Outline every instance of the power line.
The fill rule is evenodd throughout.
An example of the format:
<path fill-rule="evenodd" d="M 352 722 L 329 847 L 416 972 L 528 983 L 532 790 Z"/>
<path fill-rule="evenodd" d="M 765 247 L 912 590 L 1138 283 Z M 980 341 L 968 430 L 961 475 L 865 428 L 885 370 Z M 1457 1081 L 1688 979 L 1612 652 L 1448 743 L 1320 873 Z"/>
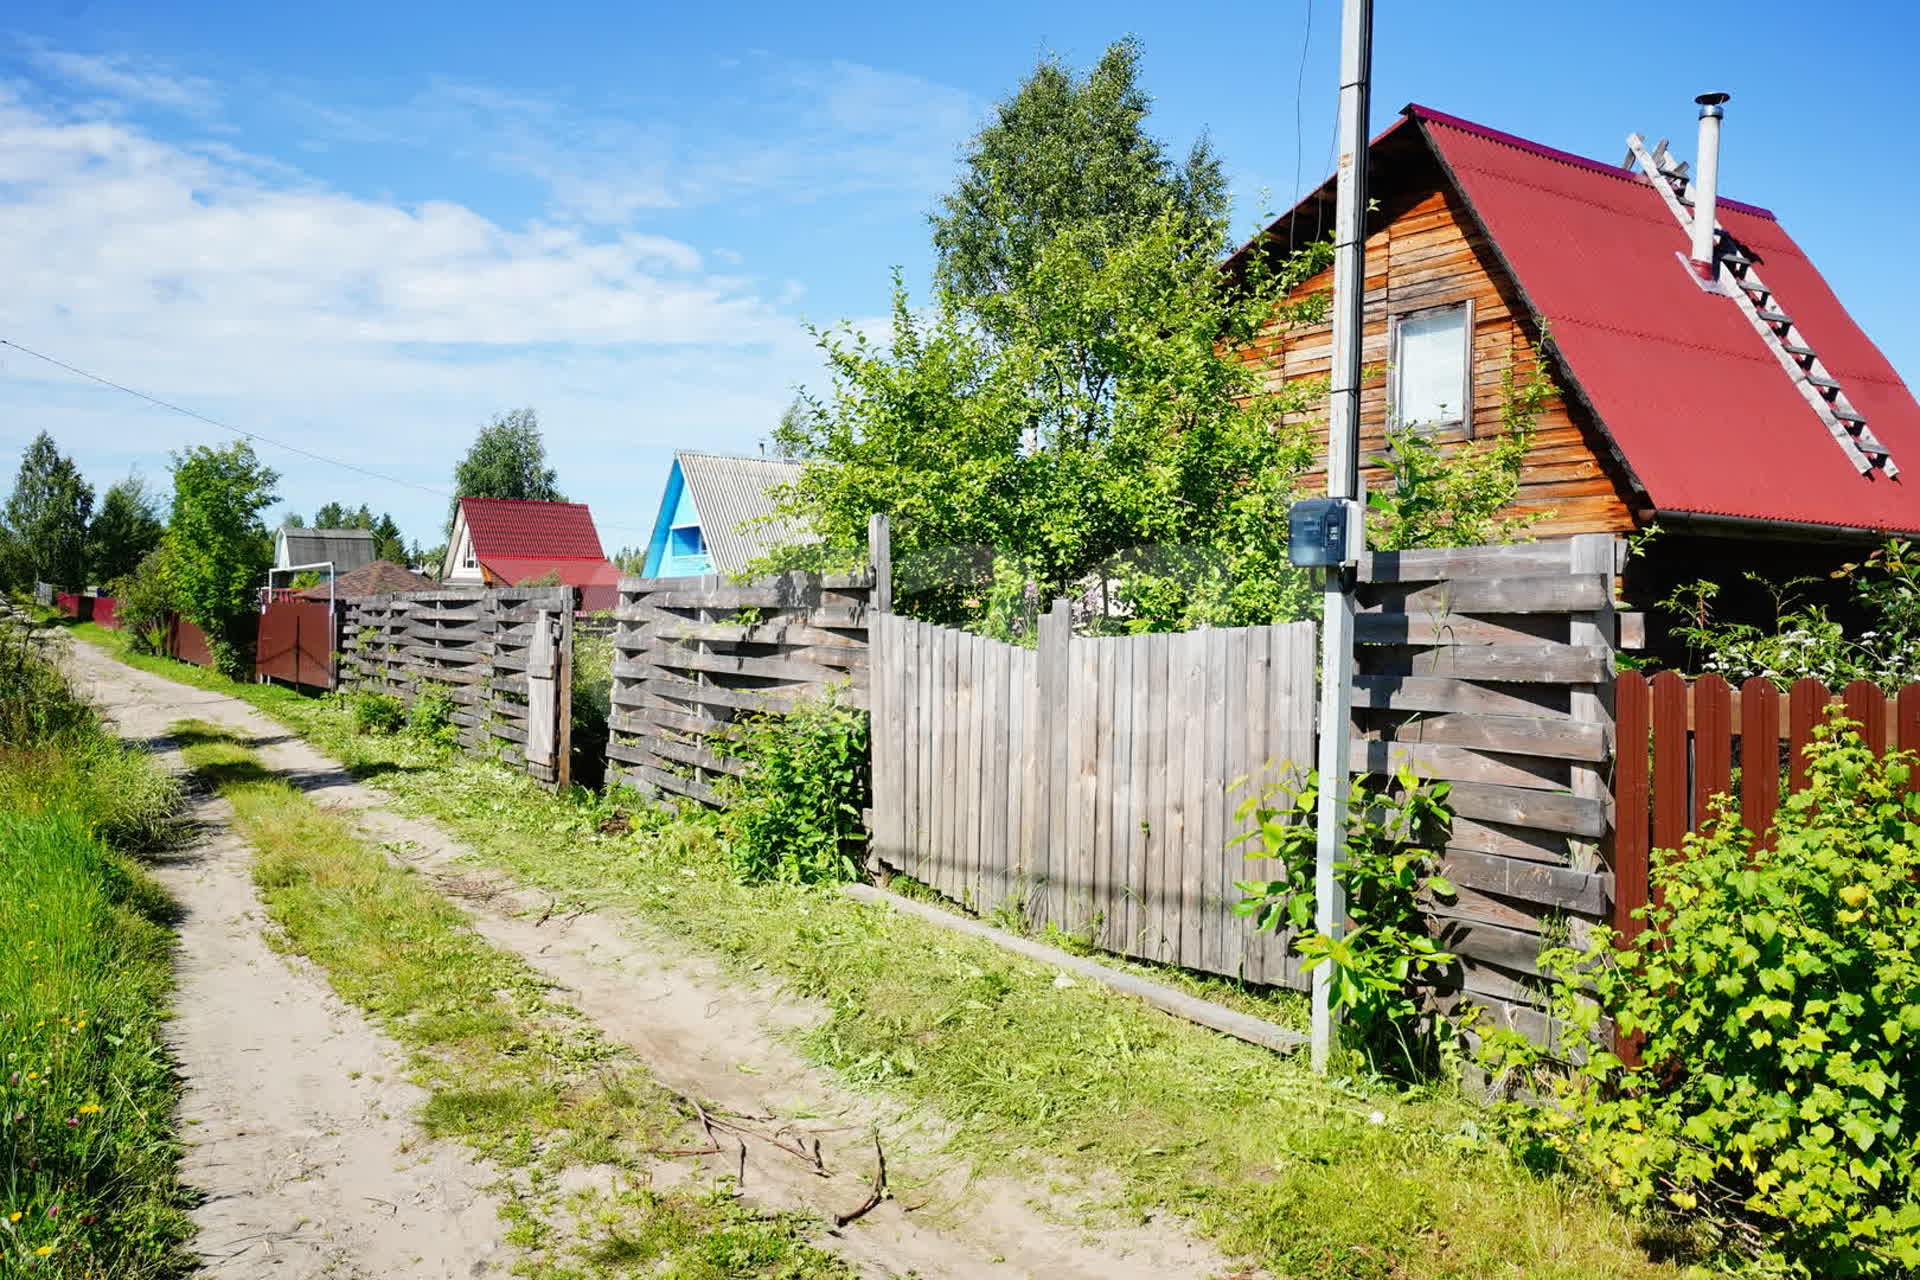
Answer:
<path fill-rule="evenodd" d="M 91 381 L 217 428 L 321 462 L 342 467 L 366 476 L 445 498 L 453 496 L 445 491 L 384 474 L 356 464 L 310 451 L 218 420 L 196 411 L 113 381 L 8 339 L 0 338 L 0 346 L 9 347 Z"/>
<path fill-rule="evenodd" d="M 1305 25 L 1296 78 L 1295 123 L 1296 127 L 1295 150 L 1295 161 L 1292 187 L 1289 194 L 1290 207 L 1298 203 L 1301 197 L 1300 187 L 1302 166 L 1304 77 L 1310 49 L 1313 20 L 1314 0 L 1306 0 L 1306 12 Z"/>
<path fill-rule="evenodd" d="M 341 467 L 365 476 L 451 500 L 456 496 L 448 491 L 385 474 L 360 465 L 279 441 L 255 432 L 226 423 L 199 412 L 114 381 L 8 339 L 0 338 L 0 347 L 8 347 L 98 384 L 222 430 L 320 462 Z M 652 532 L 650 528 L 596 522 L 598 527 L 625 532 Z"/>

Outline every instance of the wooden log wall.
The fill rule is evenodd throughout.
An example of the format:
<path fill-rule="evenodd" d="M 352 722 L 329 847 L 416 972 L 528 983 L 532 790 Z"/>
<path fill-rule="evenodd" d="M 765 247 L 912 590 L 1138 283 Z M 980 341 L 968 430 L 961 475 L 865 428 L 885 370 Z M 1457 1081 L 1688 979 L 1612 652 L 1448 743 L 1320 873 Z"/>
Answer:
<path fill-rule="evenodd" d="M 1306 985 L 1286 938 L 1259 932 L 1231 912 L 1239 880 L 1276 874 L 1228 843 L 1237 835 L 1235 778 L 1298 782 L 1313 766 L 1315 631 L 1312 623 L 1125 637 L 1071 638 L 1064 607 L 1044 618 L 1036 651 L 892 615 L 875 617 L 873 673 L 874 857 L 978 911 L 1018 910 L 1035 926 L 1048 921 L 1109 951 L 1266 984 Z"/>
<path fill-rule="evenodd" d="M 1544 940 L 1580 938 L 1589 922 L 1609 920 L 1614 877 L 1602 854 L 1611 819 L 1609 775 L 1617 623 L 1612 586 L 1623 544 L 1604 534 L 1502 547 L 1375 553 L 1362 562 L 1358 595 L 1355 772 L 1388 772 L 1404 761 L 1422 775 L 1450 781 L 1453 819 L 1441 870 L 1459 892 L 1429 904 L 1430 931 L 1462 962 L 1437 994 L 1445 1008 L 1470 1000 L 1536 1040 L 1558 1036 L 1546 1017 L 1537 959 Z"/>
<path fill-rule="evenodd" d="M 1874 752 L 1920 751 L 1920 683 L 1889 692 L 1864 679 L 1833 691 L 1817 680 L 1801 678 L 1784 691 L 1765 678 L 1750 678 L 1737 690 L 1721 677 L 1706 674 L 1690 681 L 1669 670 L 1649 678 L 1636 672 L 1623 673 L 1617 681 L 1618 759 L 1613 792 L 1617 817 L 1614 927 L 1630 937 L 1645 927 L 1632 914 L 1648 902 L 1649 862 L 1655 850 L 1678 850 L 1688 834 L 1703 829 L 1719 803 L 1732 804 L 1760 850 L 1769 846 L 1780 801 L 1807 785 L 1806 747 L 1832 710 L 1847 717 Z"/>
<path fill-rule="evenodd" d="M 470 753 L 495 757 L 546 783 L 562 785 L 570 775 L 566 735 L 571 718 L 567 657 L 571 652 L 576 589 L 562 586 L 427 591 L 358 597 L 343 602 L 340 673 L 341 688 L 389 693 L 409 705 L 429 691 L 443 692 L 453 703 L 459 743 Z M 538 619 L 544 612 L 558 623 L 552 663 L 557 704 L 551 760 L 528 759 L 527 748 L 530 733 L 528 659 Z"/>
<path fill-rule="evenodd" d="M 1394 318 L 1438 306 L 1467 303 L 1471 315 L 1470 402 L 1465 425 L 1431 431 L 1432 439 L 1444 445 L 1496 437 L 1502 424 L 1503 380 L 1511 368 L 1523 374 L 1540 358 L 1531 322 L 1494 249 L 1458 195 L 1428 159 L 1394 175 L 1405 189 L 1380 191 L 1381 208 L 1370 217 L 1362 353 L 1368 373 L 1361 389 L 1360 425 L 1363 481 L 1375 490 L 1393 483 L 1381 466 L 1385 448 L 1390 374 L 1390 329 Z M 1634 528 L 1623 475 L 1587 414 L 1557 389 L 1540 410 L 1514 509 L 1541 515 L 1530 531 L 1541 539 L 1590 532 L 1627 532 Z M 1331 365 L 1331 321 L 1302 325 L 1277 319 L 1236 354 L 1271 388 L 1329 376 Z M 1290 300 L 1297 301 L 1331 290 L 1331 268 L 1296 285 Z M 1325 457 L 1325 415 L 1317 406 L 1287 421 L 1313 423 L 1317 432 L 1319 456 Z"/>
<path fill-rule="evenodd" d="M 867 706 L 869 604 L 876 576 L 869 571 L 851 574 L 788 574 L 740 585 L 719 577 L 620 580 L 616 617 L 607 779 L 712 804 L 720 802 L 714 782 L 741 769 L 739 762 L 714 749 L 716 741 L 731 737 L 738 716 L 759 711 L 777 712 L 832 689 L 853 706 Z"/>

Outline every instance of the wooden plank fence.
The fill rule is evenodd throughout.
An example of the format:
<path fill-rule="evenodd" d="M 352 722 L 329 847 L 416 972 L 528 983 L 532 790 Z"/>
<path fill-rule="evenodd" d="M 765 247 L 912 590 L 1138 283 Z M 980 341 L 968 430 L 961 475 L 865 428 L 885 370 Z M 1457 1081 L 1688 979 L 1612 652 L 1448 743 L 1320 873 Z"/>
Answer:
<path fill-rule="evenodd" d="M 1038 649 L 1031 650 L 889 614 L 873 618 L 873 857 L 982 912 L 1005 907 L 1073 932 L 1110 951 L 1263 983 L 1305 985 L 1284 938 L 1256 932 L 1229 908 L 1241 896 L 1233 881 L 1264 874 L 1227 843 L 1239 832 L 1230 785 L 1236 777 L 1299 777 L 1312 768 L 1315 654 L 1312 623 L 1125 637 L 1072 637 L 1064 600 L 1041 621 Z"/>
<path fill-rule="evenodd" d="M 1631 914 L 1649 901 L 1648 866 L 1653 851 L 1679 849 L 1688 833 L 1702 830 L 1723 798 L 1734 806 L 1760 849 L 1768 848 L 1779 803 L 1808 783 L 1804 751 L 1818 725 L 1836 708 L 1857 725 L 1863 740 L 1877 752 L 1920 749 L 1920 683 L 1889 693 L 1870 681 L 1855 681 L 1836 691 L 1813 679 L 1799 679 L 1784 692 L 1766 678 L 1753 677 L 1736 689 L 1718 675 L 1704 675 L 1690 681 L 1671 671 L 1646 676 L 1630 671 L 1619 676 L 1616 688 L 1618 755 L 1613 794 L 1617 817 L 1614 927 L 1631 937 L 1645 926 Z"/>
<path fill-rule="evenodd" d="M 1443 1006 L 1469 999 L 1531 1037 L 1550 1037 L 1537 961 L 1544 939 L 1564 927 L 1577 938 L 1589 923 L 1608 919 L 1613 879 L 1602 853 L 1612 815 L 1607 770 L 1613 735 L 1612 701 L 1618 622 L 1611 602 L 1620 544 L 1606 535 L 1510 546 L 1376 553 L 1363 560 L 1356 600 L 1355 772 L 1387 772 L 1404 761 L 1422 775 L 1451 781 L 1454 817 L 1441 868 L 1458 895 L 1428 904 L 1429 929 L 1462 962 L 1437 994 Z"/>
<path fill-rule="evenodd" d="M 714 748 L 732 735 L 738 716 L 758 711 L 782 712 L 799 699 L 834 689 L 850 704 L 866 707 L 869 609 L 876 575 L 867 571 L 849 574 L 788 574 L 740 585 L 716 575 L 694 578 L 622 578 L 615 615 L 607 777 L 650 790 L 717 804 L 716 779 L 739 771 L 740 764 Z"/>
<path fill-rule="evenodd" d="M 342 689 L 387 692 L 410 704 L 429 691 L 443 692 L 453 703 L 459 743 L 470 752 L 494 756 L 549 784 L 564 785 L 570 777 L 571 657 L 575 589 L 566 586 L 426 591 L 358 597 L 344 601 L 339 679 Z"/>

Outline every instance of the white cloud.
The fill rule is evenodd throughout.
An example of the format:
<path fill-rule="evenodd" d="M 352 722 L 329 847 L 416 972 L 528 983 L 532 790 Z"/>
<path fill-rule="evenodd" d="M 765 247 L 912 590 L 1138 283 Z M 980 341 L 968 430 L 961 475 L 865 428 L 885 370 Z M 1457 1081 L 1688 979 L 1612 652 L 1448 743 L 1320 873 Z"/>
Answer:
<path fill-rule="evenodd" d="M 543 221 L 511 227 L 451 200 L 407 206 L 342 193 L 278 161 L 215 144 L 166 141 L 122 119 L 41 106 L 0 93 L 0 336 L 263 434 L 437 487 L 488 412 L 526 403 L 539 408 L 563 486 L 593 504 L 610 543 L 640 540 L 672 446 L 750 449 L 778 417 L 794 382 L 819 375 L 809 339 L 787 308 L 784 282 L 709 272 L 699 247 L 666 237 Z M 110 480 L 135 462 L 159 473 L 168 448 L 230 437 L 0 348 L 0 469 L 43 426 L 97 478 Z M 282 492 L 300 509 L 346 494 L 394 510 L 410 533 L 429 537 L 442 509 L 434 498 L 263 449 L 286 476 Z"/>
<path fill-rule="evenodd" d="M 976 106 L 965 92 L 919 78 L 847 62 L 796 65 L 757 57 L 717 67 L 712 109 L 679 114 L 662 105 L 580 106 L 563 100 L 437 78 L 405 104 L 356 109 L 289 98 L 287 103 L 311 124 L 318 147 L 376 145 L 429 148 L 484 163 L 498 172 L 535 181 L 548 193 L 550 217 L 595 226 L 622 226 L 648 211 L 699 206 L 774 193 L 799 203 L 854 192 L 896 191 L 918 202 L 950 175 L 954 147 L 971 126 Z"/>
<path fill-rule="evenodd" d="M 212 83 L 200 77 L 175 75 L 158 65 L 126 54 L 93 55 L 55 49 L 40 41 L 25 42 L 29 62 L 42 72 L 75 87 L 106 95 L 109 99 L 166 108 L 201 117 L 213 116 L 219 108 L 219 99 Z"/>

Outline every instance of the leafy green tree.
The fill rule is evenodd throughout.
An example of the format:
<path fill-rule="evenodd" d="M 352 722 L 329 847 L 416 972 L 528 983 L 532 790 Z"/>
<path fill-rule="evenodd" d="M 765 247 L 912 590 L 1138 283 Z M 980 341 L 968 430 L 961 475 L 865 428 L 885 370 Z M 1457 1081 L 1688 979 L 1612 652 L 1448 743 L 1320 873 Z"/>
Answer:
<path fill-rule="evenodd" d="M 169 617 L 179 611 L 173 555 L 168 541 L 163 537 L 159 544 L 149 551 L 132 571 L 106 585 L 116 601 L 116 616 L 136 652 L 156 654 L 164 653 Z"/>
<path fill-rule="evenodd" d="M 374 546 L 373 551 L 375 559 L 386 560 L 399 564 L 405 564 L 407 554 L 406 543 L 397 524 L 389 513 L 383 513 L 372 521 L 369 527 L 374 536 Z"/>
<path fill-rule="evenodd" d="M 1204 137 L 1191 145 L 1182 164 L 1170 159 L 1164 146 L 1143 129 L 1152 101 L 1138 83 L 1141 48 L 1131 37 L 1112 44 L 1084 78 L 1055 58 L 1044 58 L 1016 92 L 997 106 L 993 121 L 976 136 L 964 155 L 964 173 L 931 220 L 941 286 L 971 298 L 1020 294 L 1062 232 L 1074 230 L 1076 248 L 1097 267 L 1171 213 L 1176 217 L 1182 253 L 1211 260 L 1222 246 L 1228 195 L 1222 166 Z"/>
<path fill-rule="evenodd" d="M 218 667 L 231 676 L 244 675 L 253 638 L 246 634 L 253 615 L 255 592 L 271 562 L 271 541 L 259 514 L 276 500 L 278 473 L 260 463 L 249 444 L 243 441 L 221 448 L 195 446 L 173 456 L 174 492 L 168 538 L 175 591 L 181 613 L 206 631 Z"/>
<path fill-rule="evenodd" d="M 465 457 L 454 467 L 455 502 L 449 506 L 448 526 L 450 530 L 457 511 L 457 499 L 461 497 L 547 501 L 566 501 L 556 484 L 557 472 L 546 464 L 545 448 L 535 411 L 530 407 L 495 415 L 480 430 Z"/>
<path fill-rule="evenodd" d="M 88 528 L 87 559 L 90 576 L 97 583 L 105 584 L 132 572 L 159 543 L 165 532 L 156 499 L 141 476 L 134 474 L 108 487 Z"/>
<path fill-rule="evenodd" d="M 1318 249 L 1274 271 L 1256 261 L 1242 280 L 1228 284 L 1209 259 L 1191 255 L 1184 220 L 1171 214 L 1101 262 L 1083 252 L 1072 229 L 1041 256 L 997 340 L 983 332 L 976 307 L 944 290 L 932 317 L 923 321 L 897 291 L 892 341 L 883 349 L 848 331 L 820 335 L 835 387 L 807 419 L 808 465 L 782 493 L 780 508 L 823 540 L 816 546 L 785 549 L 760 567 L 853 562 L 863 554 L 868 513 L 890 512 L 902 603 L 924 618 L 1002 632 L 1041 599 L 1079 591 L 1088 581 L 1117 581 L 1127 625 L 1139 630 L 1263 621 L 1297 615 L 1309 601 L 1308 585 L 1285 561 L 1285 507 L 1315 456 L 1307 426 L 1287 423 L 1308 405 L 1311 387 L 1269 387 L 1230 352 L 1282 308 L 1288 286 L 1319 269 L 1326 252 Z M 1100 386 L 1070 369 L 1096 350 Z M 1324 298 L 1294 306 L 1300 314 L 1324 312 Z M 1096 329 L 1113 336 L 1091 344 Z"/>
<path fill-rule="evenodd" d="M 305 517 L 300 513 L 296 511 L 287 513 L 282 522 L 282 527 L 292 529 L 300 529 L 306 527 Z"/>
<path fill-rule="evenodd" d="M 335 502 L 328 502 L 317 509 L 313 521 L 313 527 L 319 529 L 360 527 L 355 525 L 350 510 L 342 504 Z"/>
<path fill-rule="evenodd" d="M 958 186 L 931 221 L 939 265 L 931 314 L 921 315 L 896 283 L 891 339 L 882 347 L 850 329 L 817 334 L 834 381 L 829 397 L 806 397 L 783 417 L 775 447 L 809 463 L 780 496 L 780 511 L 823 540 L 814 547 L 783 549 L 755 568 L 859 560 L 869 513 L 890 513 L 902 604 L 925 618 L 1011 635 L 1048 596 L 1118 589 L 1117 625 L 1157 630 L 1211 622 L 1264 622 L 1301 613 L 1311 592 L 1284 556 L 1285 506 L 1314 457 L 1302 418 L 1313 388 L 1266 384 L 1260 367 L 1232 354 L 1277 315 L 1324 317 L 1324 296 L 1289 305 L 1286 290 L 1326 264 L 1325 245 L 1284 263 L 1260 256 L 1232 280 L 1217 269 L 1227 230 L 1220 165 L 1203 140 L 1178 165 L 1142 126 L 1150 102 L 1137 83 L 1139 47 L 1123 40 L 1086 77 L 1044 60 L 969 147 Z"/>
<path fill-rule="evenodd" d="M 87 572 L 87 533 L 94 502 L 94 489 L 84 481 L 72 460 L 60 454 L 50 433 L 40 432 L 26 449 L 5 509 L 5 522 L 13 537 L 13 572 L 28 581 L 36 579 L 69 588 L 84 585 Z"/>

